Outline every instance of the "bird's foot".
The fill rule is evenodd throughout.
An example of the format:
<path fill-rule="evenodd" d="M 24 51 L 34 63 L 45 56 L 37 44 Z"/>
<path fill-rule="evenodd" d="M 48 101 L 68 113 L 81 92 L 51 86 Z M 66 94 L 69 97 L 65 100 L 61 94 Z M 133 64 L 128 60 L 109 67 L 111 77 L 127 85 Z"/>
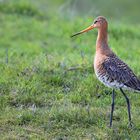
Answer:
<path fill-rule="evenodd" d="M 112 125 L 108 124 L 110 125 L 106 125 L 110 128 L 112 128 Z"/>
<path fill-rule="evenodd" d="M 110 122 L 107 126 L 107 127 L 112 128 L 112 123 Z"/>
<path fill-rule="evenodd" d="M 134 123 L 131 121 L 129 121 L 128 127 L 132 129 L 133 127 L 134 129 Z"/>

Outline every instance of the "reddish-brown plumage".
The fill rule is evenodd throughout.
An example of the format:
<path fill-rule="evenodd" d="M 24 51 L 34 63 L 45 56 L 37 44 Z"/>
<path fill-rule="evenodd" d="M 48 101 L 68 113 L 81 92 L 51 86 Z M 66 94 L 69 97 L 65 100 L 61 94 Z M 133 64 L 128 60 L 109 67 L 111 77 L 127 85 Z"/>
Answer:
<path fill-rule="evenodd" d="M 97 78 L 105 85 L 113 89 L 112 96 L 111 117 L 110 115 L 110 126 L 112 126 L 112 120 L 114 108 L 114 103 L 115 93 L 114 89 L 116 88 L 120 89 L 120 90 L 124 96 L 127 102 L 128 112 L 129 119 L 130 125 L 132 125 L 131 122 L 130 105 L 128 97 L 125 94 L 123 90 L 123 89 L 132 90 L 140 92 L 140 81 L 130 68 L 112 52 L 108 45 L 108 38 L 107 34 L 108 26 L 107 20 L 104 17 L 100 16 L 94 20 L 93 24 L 84 30 L 73 35 L 72 37 L 88 31 L 94 28 L 97 28 L 98 30 L 98 35 L 96 43 L 96 52 L 94 62 L 94 68 Z"/>
<path fill-rule="evenodd" d="M 111 49 L 108 47 L 108 37 L 107 33 L 108 25 L 106 19 L 103 17 L 97 17 L 99 18 L 95 19 L 95 21 L 99 21 L 102 23 L 99 23 L 103 25 L 101 26 L 96 27 L 98 28 L 98 34 L 96 44 L 96 52 L 94 60 L 94 66 L 95 72 L 98 71 L 99 68 L 101 67 L 103 66 L 101 66 L 104 61 L 109 57 L 110 57 L 110 56 L 112 53 Z"/>
<path fill-rule="evenodd" d="M 107 31 L 108 25 L 106 19 L 103 17 L 99 17 L 94 21 L 97 21 L 101 22 L 97 25 L 98 31 L 98 35 L 96 43 L 96 52 L 94 62 L 94 69 L 97 76 L 99 80 L 107 86 L 114 88 L 124 88 L 124 89 L 140 91 L 140 82 L 131 69 L 112 52 L 108 45 L 107 35 Z"/>

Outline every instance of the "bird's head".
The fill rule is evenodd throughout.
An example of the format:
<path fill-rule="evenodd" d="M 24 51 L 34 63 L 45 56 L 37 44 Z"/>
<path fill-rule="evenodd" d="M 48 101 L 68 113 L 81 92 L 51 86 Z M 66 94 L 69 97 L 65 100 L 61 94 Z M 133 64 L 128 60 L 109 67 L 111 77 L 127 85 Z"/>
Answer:
<path fill-rule="evenodd" d="M 97 29 L 103 28 L 107 28 L 107 26 L 108 24 L 106 19 L 104 18 L 106 17 L 100 16 L 98 17 L 97 17 L 89 27 L 79 32 L 72 35 L 71 37 L 73 37 L 80 34 L 87 32 L 90 30 L 92 30 L 94 28 L 99 28 Z"/>

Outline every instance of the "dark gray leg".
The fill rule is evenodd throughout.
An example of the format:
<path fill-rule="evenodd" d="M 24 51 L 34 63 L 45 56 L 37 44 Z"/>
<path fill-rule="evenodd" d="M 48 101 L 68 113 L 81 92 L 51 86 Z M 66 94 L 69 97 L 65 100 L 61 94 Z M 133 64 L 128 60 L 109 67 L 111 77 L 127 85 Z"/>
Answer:
<path fill-rule="evenodd" d="M 129 121 L 131 127 L 132 126 L 131 117 L 130 104 L 129 99 L 126 95 L 122 89 L 121 87 L 120 90 L 124 96 L 126 100 L 127 104 L 128 112 Z"/>
<path fill-rule="evenodd" d="M 113 88 L 112 95 L 112 100 L 111 109 L 110 122 L 110 128 L 112 125 L 113 113 L 114 109 L 115 101 L 114 103 L 115 97 L 115 90 Z"/>

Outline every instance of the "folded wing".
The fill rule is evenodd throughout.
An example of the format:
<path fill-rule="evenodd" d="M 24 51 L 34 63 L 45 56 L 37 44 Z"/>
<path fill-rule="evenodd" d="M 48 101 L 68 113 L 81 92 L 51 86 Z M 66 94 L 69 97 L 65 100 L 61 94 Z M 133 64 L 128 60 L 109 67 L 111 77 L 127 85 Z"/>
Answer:
<path fill-rule="evenodd" d="M 123 83 L 125 86 L 130 88 L 134 90 L 140 91 L 140 81 L 129 67 L 115 55 L 111 56 L 113 57 L 110 57 L 103 62 L 103 66 L 106 72 L 109 76 L 112 81 L 114 80 L 120 83 Z"/>

